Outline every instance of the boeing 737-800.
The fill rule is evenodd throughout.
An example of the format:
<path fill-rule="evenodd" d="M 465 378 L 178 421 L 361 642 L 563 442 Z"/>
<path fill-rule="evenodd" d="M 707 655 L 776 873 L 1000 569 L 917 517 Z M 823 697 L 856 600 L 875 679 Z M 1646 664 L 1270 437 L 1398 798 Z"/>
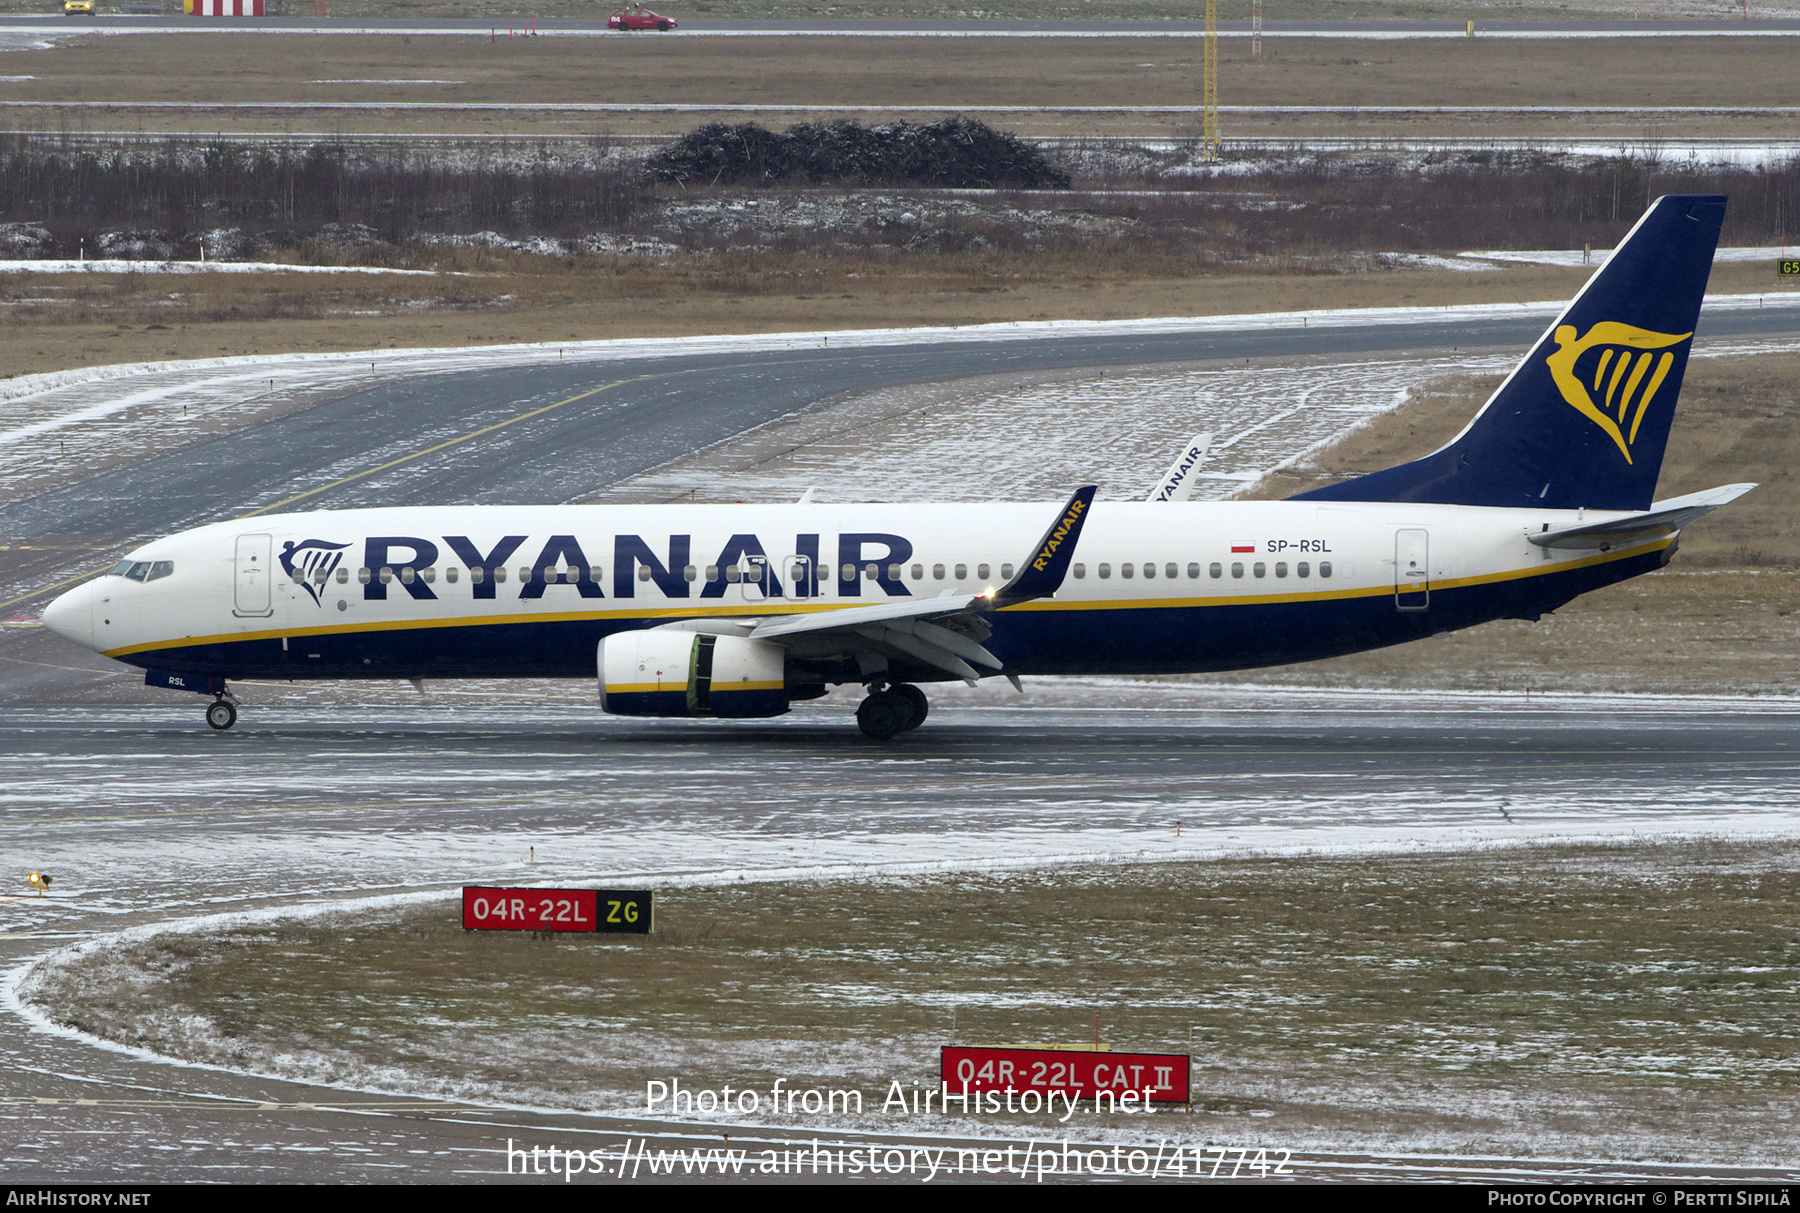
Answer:
<path fill-rule="evenodd" d="M 1096 502 L 1088 485 L 1062 503 L 581 506 L 398 508 L 288 514 L 218 523 L 154 541 L 48 606 L 43 623 L 71 641 L 146 670 L 147 684 L 211 695 L 206 720 L 222 730 L 237 719 L 229 680 L 596 677 L 605 712 L 648 717 L 771 717 L 844 682 L 866 687 L 856 718 L 869 737 L 892 738 L 925 720 L 924 682 L 1032 675 L 1179 674 L 1291 663 L 1388 646 L 1501 618 L 1535 619 L 1585 592 L 1665 566 L 1685 524 L 1753 487 L 1739 484 L 1654 504 L 1652 499 L 1725 209 L 1722 196 L 1666 196 L 1656 202 L 1464 430 L 1443 448 L 1413 462 L 1277 502 L 1187 502 L 1204 443 L 1194 444 L 1148 502 Z"/>

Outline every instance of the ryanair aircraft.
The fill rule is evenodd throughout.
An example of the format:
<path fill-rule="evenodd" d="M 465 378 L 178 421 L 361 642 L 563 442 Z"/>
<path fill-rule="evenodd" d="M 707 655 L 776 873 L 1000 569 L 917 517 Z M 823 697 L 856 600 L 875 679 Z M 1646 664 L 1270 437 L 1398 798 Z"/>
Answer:
<path fill-rule="evenodd" d="M 597 677 L 604 711 L 647 717 L 768 717 L 845 682 L 868 689 L 855 715 L 868 737 L 890 739 L 926 719 L 924 683 L 1039 674 L 1176 674 L 1284 664 L 1373 649 L 1507 617 L 1534 620 L 1587 591 L 1661 568 L 1673 556 L 1681 527 L 1753 487 L 1739 484 L 1653 504 L 1652 498 L 1726 204 L 1722 196 L 1661 197 L 1465 429 L 1445 447 L 1416 461 L 1279 502 L 1187 502 L 1206 443 L 1197 439 L 1144 503 L 1095 502 L 1091 485 L 1061 504 L 699 505 L 406 508 L 286 514 L 211 525 L 146 544 L 105 575 L 57 598 L 42 620 L 62 637 L 146 670 L 147 684 L 208 694 L 207 723 L 224 730 L 237 719 L 229 679 Z"/>

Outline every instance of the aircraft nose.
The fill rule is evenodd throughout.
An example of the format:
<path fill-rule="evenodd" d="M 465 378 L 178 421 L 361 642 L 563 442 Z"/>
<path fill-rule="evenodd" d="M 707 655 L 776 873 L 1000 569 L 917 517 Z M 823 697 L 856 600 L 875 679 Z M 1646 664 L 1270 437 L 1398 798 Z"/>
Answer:
<path fill-rule="evenodd" d="M 41 619 L 43 625 L 62 637 L 91 650 L 97 650 L 95 639 L 92 614 L 95 583 L 89 582 L 68 591 L 53 600 L 44 610 Z"/>

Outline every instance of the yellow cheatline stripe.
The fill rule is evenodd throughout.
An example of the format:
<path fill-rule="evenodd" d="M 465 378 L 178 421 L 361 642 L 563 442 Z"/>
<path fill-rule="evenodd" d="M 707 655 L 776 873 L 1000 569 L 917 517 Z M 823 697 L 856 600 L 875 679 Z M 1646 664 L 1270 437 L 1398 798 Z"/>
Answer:
<path fill-rule="evenodd" d="M 636 376 L 612 382 L 554 403 L 522 413 L 505 421 L 493 424 L 397 458 L 238 516 L 245 519 L 273 512 L 293 503 L 440 451 L 472 440 L 626 384 L 640 381 L 651 376 Z"/>
<path fill-rule="evenodd" d="M 606 684 L 605 694 L 685 693 L 687 688 L 686 680 L 671 680 L 661 683 Z M 712 683 L 710 689 L 712 694 L 750 690 L 779 690 L 785 688 L 785 681 L 771 681 Z"/>
<path fill-rule="evenodd" d="M 622 619 L 680 619 L 805 614 L 844 610 L 869 603 L 840 601 L 833 604 L 770 604 L 770 609 L 750 610 L 744 604 L 686 607 L 682 606 L 406 620 L 185 637 L 105 650 L 101 655 L 116 658 L 132 654 L 213 644 L 328 635 Z M 1276 595 L 1059 602 L 1047 599 L 1005 607 L 1003 611 L 1098 611 L 1264 605 L 1392 596 L 1396 588 L 1385 585 L 1352 589 Z M 1571 561 L 1560 561 L 1547 568 L 1518 569 L 1474 577 L 1430 582 L 1429 590 L 1444 590 L 1540 577 L 1611 562 L 1667 547 L 1675 538 L 1670 536 L 1632 547 Z"/>

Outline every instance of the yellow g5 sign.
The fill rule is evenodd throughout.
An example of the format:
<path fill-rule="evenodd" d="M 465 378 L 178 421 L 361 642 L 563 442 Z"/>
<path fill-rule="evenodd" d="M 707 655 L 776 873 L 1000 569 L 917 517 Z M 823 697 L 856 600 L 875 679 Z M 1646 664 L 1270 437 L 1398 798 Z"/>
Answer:
<path fill-rule="evenodd" d="M 1778 274 L 1782 276 L 1800 276 L 1800 258 L 1780 259 L 1777 263 Z"/>
<path fill-rule="evenodd" d="M 1560 349 L 1546 358 L 1546 364 L 1563 398 L 1612 437 L 1629 465 L 1632 445 L 1650 403 L 1673 365 L 1674 354 L 1666 349 L 1691 338 L 1692 333 L 1664 334 L 1616 322 L 1599 322 L 1578 339 L 1574 326 L 1559 326 L 1553 335 Z M 1584 356 L 1597 351 L 1599 355 L 1591 364 L 1578 367 Z M 1589 377 L 1592 391 L 1600 394 L 1598 401 L 1589 392 Z"/>

